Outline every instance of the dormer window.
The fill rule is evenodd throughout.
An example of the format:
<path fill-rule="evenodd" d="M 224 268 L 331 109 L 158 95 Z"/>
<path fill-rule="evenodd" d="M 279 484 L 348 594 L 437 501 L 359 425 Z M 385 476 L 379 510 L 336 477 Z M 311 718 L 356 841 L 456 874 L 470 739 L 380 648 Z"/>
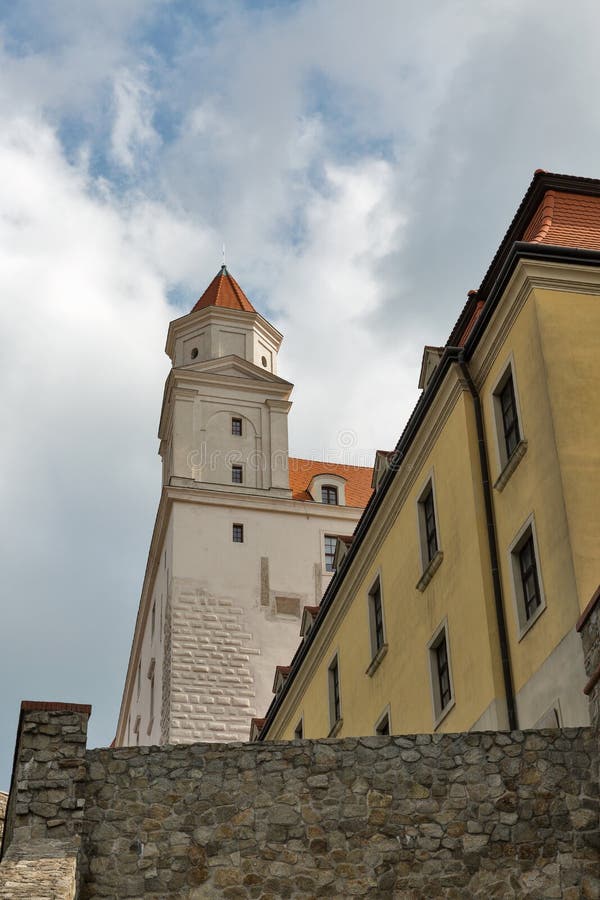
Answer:
<path fill-rule="evenodd" d="M 237 417 L 233 417 L 231 421 L 231 431 L 232 435 L 238 436 L 242 436 L 242 419 Z"/>
<path fill-rule="evenodd" d="M 323 485 L 321 488 L 321 502 L 325 504 L 332 505 L 338 505 L 338 490 L 336 486 L 330 485 Z"/>

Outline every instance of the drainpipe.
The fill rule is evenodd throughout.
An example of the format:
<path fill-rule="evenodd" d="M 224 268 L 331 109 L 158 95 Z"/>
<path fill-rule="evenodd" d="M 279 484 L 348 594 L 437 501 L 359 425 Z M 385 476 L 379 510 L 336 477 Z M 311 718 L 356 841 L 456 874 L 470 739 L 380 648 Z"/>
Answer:
<path fill-rule="evenodd" d="M 499 638 L 503 676 L 507 707 L 509 727 L 510 731 L 518 729 L 518 725 L 512 676 L 510 655 L 504 611 L 501 581 L 500 576 L 492 493 L 489 476 L 483 418 L 479 394 L 472 379 L 463 351 L 461 351 L 458 362 L 472 397 L 474 407 L 486 518 L 496 616 Z"/>

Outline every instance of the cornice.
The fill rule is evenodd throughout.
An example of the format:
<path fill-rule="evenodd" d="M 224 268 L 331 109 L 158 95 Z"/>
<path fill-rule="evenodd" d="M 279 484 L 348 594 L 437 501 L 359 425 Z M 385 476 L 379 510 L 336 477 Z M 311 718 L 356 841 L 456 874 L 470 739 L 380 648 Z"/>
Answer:
<path fill-rule="evenodd" d="M 300 515 L 305 518 L 321 518 L 325 520 L 337 519 L 357 521 L 363 511 L 363 507 L 337 506 L 273 495 L 252 493 L 242 493 L 202 487 L 189 487 L 170 485 L 166 488 L 169 500 L 211 506 L 215 506 Z"/>
<path fill-rule="evenodd" d="M 517 262 L 511 277 L 485 329 L 481 335 L 471 357 L 471 368 L 473 379 L 478 389 L 482 386 L 502 346 L 506 340 L 520 312 L 534 289 L 540 289 L 594 295 L 600 294 L 600 268 L 591 266 L 521 257 Z"/>

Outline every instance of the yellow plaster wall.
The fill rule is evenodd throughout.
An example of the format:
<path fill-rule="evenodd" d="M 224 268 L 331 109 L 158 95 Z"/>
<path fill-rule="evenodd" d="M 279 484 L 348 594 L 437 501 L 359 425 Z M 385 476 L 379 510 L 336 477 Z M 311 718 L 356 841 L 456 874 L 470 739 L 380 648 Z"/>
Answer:
<path fill-rule="evenodd" d="M 533 291 L 512 326 L 481 389 L 492 484 L 501 472 L 498 453 L 492 394 L 496 384 L 510 360 L 512 364 L 522 435 L 528 443 L 527 452 L 501 492 L 493 490 L 502 583 L 515 691 L 519 691 L 537 670 L 575 623 L 579 615 L 560 471 L 544 356 L 538 321 L 538 298 Z M 509 548 L 519 531 L 533 513 L 539 553 L 539 574 L 546 601 L 546 609 L 520 640 L 513 579 Z"/>
<path fill-rule="evenodd" d="M 555 437 L 580 610 L 584 609 L 600 582 L 600 380 L 599 372 L 600 340 L 600 296 L 544 290 L 537 290 L 536 301 L 541 345 L 544 353 L 548 395 Z"/>
<path fill-rule="evenodd" d="M 294 707 L 284 730 L 272 729 L 270 737 L 292 738 L 297 722 L 304 713 L 304 736 L 319 737 L 329 734 L 328 668 L 334 653 L 338 650 L 343 726 L 340 735 L 372 734 L 380 714 L 390 705 L 392 731 L 396 733 L 427 732 L 434 728 L 427 644 L 440 623 L 447 617 L 452 672 L 456 704 L 439 726 L 440 731 L 465 731 L 478 719 L 497 695 L 503 696 L 490 579 L 485 520 L 481 512 L 482 500 L 472 402 L 468 393 L 462 393 L 420 471 L 390 530 L 374 558 L 332 640 L 323 647 L 320 660 L 299 704 Z M 431 472 L 434 476 L 440 547 L 445 555 L 441 565 L 423 594 L 415 588 L 421 574 L 417 518 L 417 500 Z M 367 594 L 378 571 L 381 575 L 386 639 L 390 649 L 372 678 L 364 674 L 371 660 Z M 378 529 L 375 523 L 361 550 L 365 554 Z"/>

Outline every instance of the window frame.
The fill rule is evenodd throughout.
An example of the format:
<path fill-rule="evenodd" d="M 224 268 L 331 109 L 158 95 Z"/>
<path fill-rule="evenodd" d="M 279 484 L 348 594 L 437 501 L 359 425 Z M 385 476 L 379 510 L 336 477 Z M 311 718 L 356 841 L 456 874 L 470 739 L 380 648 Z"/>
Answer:
<path fill-rule="evenodd" d="M 231 432 L 232 436 L 243 437 L 243 419 L 238 416 L 231 416 Z M 236 430 L 239 424 L 239 431 Z"/>
<path fill-rule="evenodd" d="M 500 374 L 495 381 L 490 391 L 491 417 L 493 426 L 498 476 L 494 484 L 495 490 L 502 491 L 527 450 L 527 443 L 524 432 L 514 358 L 512 352 L 502 368 Z M 510 453 L 506 435 L 505 417 L 502 402 L 502 395 L 510 381 L 512 388 L 512 398 L 514 406 L 514 421 L 518 438 Z"/>
<path fill-rule="evenodd" d="M 304 740 L 304 718 L 303 713 L 294 729 L 294 740 Z"/>
<path fill-rule="evenodd" d="M 367 601 L 371 658 L 366 674 L 371 675 L 375 672 L 387 651 L 386 630 L 381 569 L 378 569 L 367 592 Z M 379 609 L 379 624 L 378 619 L 375 599 L 378 595 Z"/>
<path fill-rule="evenodd" d="M 329 711 L 330 731 L 328 736 L 335 736 L 341 728 L 343 722 L 342 713 L 341 686 L 339 663 L 339 653 L 337 649 L 329 663 L 327 671 L 328 683 L 328 697 Z"/>
<path fill-rule="evenodd" d="M 321 491 L 321 503 L 324 505 L 339 505 L 339 495 L 338 486 L 331 484 L 322 484 L 320 489 Z M 329 496 L 329 492 L 335 498 L 334 500 L 328 499 L 324 499 L 325 495 Z"/>
<path fill-rule="evenodd" d="M 388 736 L 392 734 L 390 705 L 389 703 L 375 722 L 374 731 L 376 736 Z M 387 723 L 387 731 L 381 731 L 379 730 L 386 721 Z"/>
<path fill-rule="evenodd" d="M 324 570 L 325 574 L 333 574 L 335 570 L 334 564 L 337 545 L 337 536 L 325 533 L 323 535 L 323 548 Z M 333 553 L 327 554 L 327 540 L 333 540 Z M 327 567 L 328 556 L 331 556 L 331 568 Z"/>
<path fill-rule="evenodd" d="M 546 600 L 541 569 L 542 569 L 534 514 L 531 513 L 516 534 L 509 546 L 509 567 L 512 577 L 512 589 L 517 630 L 518 641 L 522 640 L 546 609 Z M 539 602 L 532 614 L 527 616 L 527 603 L 524 590 L 521 554 L 529 542 L 533 551 L 534 577 L 539 596 Z"/>
<path fill-rule="evenodd" d="M 434 732 L 455 706 L 456 702 L 452 673 L 452 669 L 448 622 L 446 617 L 436 629 L 427 645 L 428 663 L 433 716 L 433 726 Z M 439 649 L 443 643 L 445 646 L 445 650 L 449 697 L 446 703 L 442 705 L 443 699 L 441 677 L 439 667 Z"/>
<path fill-rule="evenodd" d="M 244 527 L 244 523 L 232 523 L 232 543 L 237 543 L 242 544 L 245 542 Z M 236 533 L 240 535 L 240 538 L 236 537 Z M 237 528 L 239 531 L 235 532 Z"/>
<path fill-rule="evenodd" d="M 424 591 L 443 560 L 443 555 L 440 532 L 437 498 L 434 473 L 432 469 L 427 476 L 417 496 L 416 505 L 418 537 L 421 568 L 421 576 L 416 586 L 419 591 Z M 432 536 L 435 540 L 435 551 L 431 554 L 431 546 Z M 427 505 L 429 498 L 431 498 L 431 517 L 428 512 Z M 429 525 L 432 520 L 434 529 L 432 534 Z"/>
<path fill-rule="evenodd" d="M 231 483 L 233 484 L 244 485 L 244 477 L 243 465 L 239 464 L 232 464 L 231 469 Z M 233 476 L 239 474 L 239 480 Z"/>

